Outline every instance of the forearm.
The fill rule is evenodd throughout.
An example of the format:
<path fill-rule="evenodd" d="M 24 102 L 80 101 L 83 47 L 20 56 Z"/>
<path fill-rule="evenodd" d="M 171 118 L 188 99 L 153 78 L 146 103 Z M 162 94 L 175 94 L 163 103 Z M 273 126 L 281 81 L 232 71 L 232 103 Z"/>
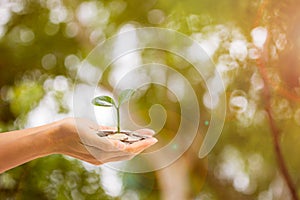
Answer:
<path fill-rule="evenodd" d="M 96 133 L 100 126 L 87 120 L 78 118 L 68 118 L 46 125 L 38 127 L 4 133 L 0 133 L 0 173 L 34 159 L 56 153 L 71 156 L 90 163 L 98 165 L 105 162 L 118 161 L 130 159 L 138 153 L 157 142 L 157 140 L 153 138 L 148 138 L 142 141 L 127 145 L 117 140 L 111 140 L 99 137 Z"/>
<path fill-rule="evenodd" d="M 4 133 L 0 133 L 0 173 L 27 162 L 37 158 L 51 154 L 53 151 L 51 143 L 51 135 L 58 127 L 54 124 L 50 124 L 44 126 L 22 130 Z"/>

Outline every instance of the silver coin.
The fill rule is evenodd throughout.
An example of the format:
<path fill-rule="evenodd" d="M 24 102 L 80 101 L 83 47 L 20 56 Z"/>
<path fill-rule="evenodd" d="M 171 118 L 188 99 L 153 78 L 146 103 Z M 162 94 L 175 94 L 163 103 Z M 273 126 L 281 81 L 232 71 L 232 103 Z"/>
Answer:
<path fill-rule="evenodd" d="M 96 134 L 101 137 L 104 137 L 109 135 L 112 134 L 116 133 L 116 131 L 112 130 L 105 130 L 101 129 L 103 130 L 97 130 Z"/>
<path fill-rule="evenodd" d="M 127 137 L 126 141 L 131 142 L 135 142 L 143 139 L 140 137 L 132 136 L 128 136 L 128 139 Z"/>
<path fill-rule="evenodd" d="M 96 134 L 101 137 L 104 137 L 108 135 L 108 134 L 103 131 L 98 131 Z"/>
<path fill-rule="evenodd" d="M 147 135 L 142 135 L 136 132 L 133 132 L 129 135 L 131 136 L 138 137 L 144 139 L 152 137 Z"/>
<path fill-rule="evenodd" d="M 125 134 L 121 133 L 117 133 L 115 134 L 111 134 L 107 136 L 109 139 L 120 140 L 125 140 L 129 137 Z"/>

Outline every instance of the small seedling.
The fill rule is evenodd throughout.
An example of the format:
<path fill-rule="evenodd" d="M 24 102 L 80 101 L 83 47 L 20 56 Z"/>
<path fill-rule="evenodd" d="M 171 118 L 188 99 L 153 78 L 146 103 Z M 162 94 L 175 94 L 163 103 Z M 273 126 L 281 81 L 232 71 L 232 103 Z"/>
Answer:
<path fill-rule="evenodd" d="M 108 96 L 101 96 L 95 97 L 92 101 L 92 103 L 96 106 L 109 107 L 113 107 L 116 109 L 117 117 L 117 132 L 119 133 L 121 132 L 120 121 L 120 106 L 126 102 L 129 101 L 133 94 L 134 94 L 135 90 L 130 89 L 126 89 L 126 90 L 121 91 L 117 99 L 117 104 L 112 97 Z"/>

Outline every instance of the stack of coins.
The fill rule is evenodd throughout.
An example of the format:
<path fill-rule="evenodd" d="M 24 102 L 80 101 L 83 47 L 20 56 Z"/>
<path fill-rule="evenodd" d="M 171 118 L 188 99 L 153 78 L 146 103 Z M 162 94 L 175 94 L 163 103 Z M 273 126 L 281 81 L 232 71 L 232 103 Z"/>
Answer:
<path fill-rule="evenodd" d="M 123 131 L 119 132 L 108 130 L 102 130 L 97 132 L 97 134 L 101 137 L 106 137 L 110 139 L 119 140 L 125 143 L 127 143 L 132 144 L 132 143 L 140 141 L 145 139 L 151 136 L 141 135 L 137 132 Z"/>

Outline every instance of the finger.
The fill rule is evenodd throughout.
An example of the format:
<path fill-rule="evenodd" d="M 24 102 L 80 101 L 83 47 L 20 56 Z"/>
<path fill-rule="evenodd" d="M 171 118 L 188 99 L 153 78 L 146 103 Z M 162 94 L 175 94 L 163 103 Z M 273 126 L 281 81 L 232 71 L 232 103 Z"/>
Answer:
<path fill-rule="evenodd" d="M 147 139 L 136 142 L 126 146 L 124 150 L 124 151 L 134 153 L 139 153 L 145 149 L 155 144 L 158 140 L 155 138 L 154 138 L 150 137 L 152 138 L 147 138 Z"/>
<path fill-rule="evenodd" d="M 103 152 L 103 151 L 96 148 L 91 147 L 87 149 L 89 151 L 91 156 L 102 163 L 107 162 L 111 159 L 117 157 L 129 157 L 135 155 L 129 152 L 120 151 L 116 152 Z"/>
<path fill-rule="evenodd" d="M 88 147 L 94 147 L 102 150 L 103 151 L 121 151 L 126 148 L 126 144 L 118 140 L 113 140 L 103 137 L 99 137 L 98 135 L 94 134 L 88 134 L 83 138 L 81 138 L 84 145 Z"/>
<path fill-rule="evenodd" d="M 151 129 L 140 129 L 133 132 L 136 132 L 142 135 L 153 136 L 155 133 L 155 131 Z"/>
<path fill-rule="evenodd" d="M 112 147 L 110 151 L 124 151 L 124 149 L 125 149 L 127 145 L 119 140 L 110 139 L 106 138 L 108 144 L 109 143 Z"/>
<path fill-rule="evenodd" d="M 85 147 L 82 147 L 86 150 L 81 152 L 76 152 L 66 153 L 66 155 L 67 155 L 80 160 L 91 163 L 91 164 L 98 165 L 103 164 L 100 159 L 98 159 L 91 153 L 90 149 L 89 149 Z"/>

